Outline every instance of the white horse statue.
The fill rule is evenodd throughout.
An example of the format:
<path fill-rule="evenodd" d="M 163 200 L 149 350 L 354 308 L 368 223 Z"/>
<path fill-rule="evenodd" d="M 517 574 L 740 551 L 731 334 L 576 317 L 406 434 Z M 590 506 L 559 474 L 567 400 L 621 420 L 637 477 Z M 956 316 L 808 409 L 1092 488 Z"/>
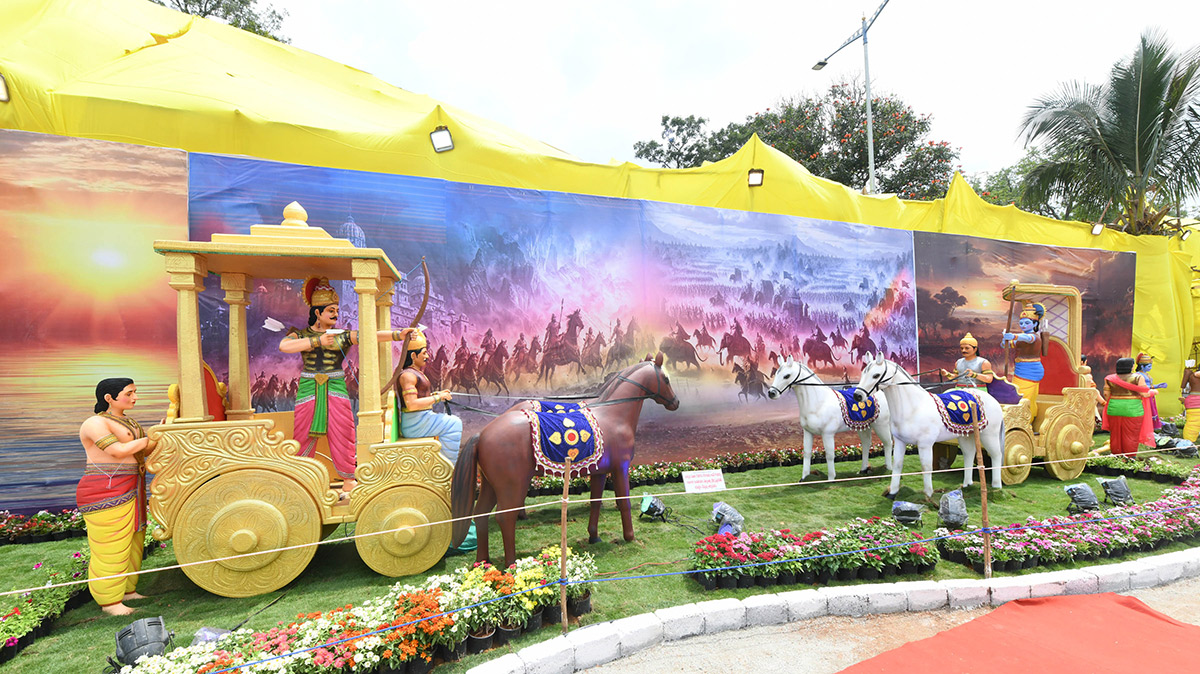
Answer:
<path fill-rule="evenodd" d="M 809 475 L 814 434 L 822 437 L 826 458 L 828 481 L 835 478 L 834 458 L 835 454 L 834 435 L 839 432 L 855 431 L 861 440 L 862 452 L 862 472 L 867 472 L 872 428 L 883 442 L 885 467 L 892 468 L 892 450 L 893 444 L 888 403 L 882 395 L 873 398 L 878 410 L 873 419 L 847 423 L 845 412 L 848 407 L 854 407 L 853 401 L 847 404 L 843 396 L 831 387 L 823 383 L 818 375 L 800 362 L 789 356 L 778 368 L 767 395 L 774 400 L 791 388 L 794 392 L 799 406 L 799 420 L 803 431 L 804 451 L 802 479 Z"/>
<path fill-rule="evenodd" d="M 868 396 L 882 392 L 892 414 L 891 432 L 897 447 L 917 445 L 924 482 L 924 492 L 927 498 L 932 498 L 932 448 L 934 443 L 956 439 L 963 453 L 965 465 L 963 487 L 973 485 L 972 474 L 976 450 L 969 419 L 964 423 L 961 414 L 974 407 L 968 397 L 957 402 L 946 400 L 925 390 L 897 364 L 882 357 L 867 356 L 860 379 L 855 391 L 855 400 L 865 400 Z M 992 489 L 1002 489 L 1001 474 L 1004 448 L 1003 412 L 999 403 L 988 393 L 959 391 L 959 398 L 973 395 L 982 411 L 980 436 L 984 449 L 992 459 Z M 899 490 L 903 460 L 892 463 L 893 474 L 888 494 L 893 497 Z M 960 415 L 957 421 L 948 415 Z"/>

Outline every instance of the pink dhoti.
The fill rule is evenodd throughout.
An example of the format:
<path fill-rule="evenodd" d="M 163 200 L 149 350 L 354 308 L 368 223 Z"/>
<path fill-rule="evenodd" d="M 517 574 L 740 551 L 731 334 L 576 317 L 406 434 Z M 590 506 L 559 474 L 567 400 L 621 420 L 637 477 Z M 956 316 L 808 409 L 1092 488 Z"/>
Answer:
<path fill-rule="evenodd" d="M 341 371 L 327 375 L 303 372 L 298 387 L 293 437 L 300 445 L 300 456 L 313 457 L 318 437 L 322 435 L 326 437 L 334 467 L 340 477 L 352 479 L 356 468 L 356 440 L 354 415 Z"/>

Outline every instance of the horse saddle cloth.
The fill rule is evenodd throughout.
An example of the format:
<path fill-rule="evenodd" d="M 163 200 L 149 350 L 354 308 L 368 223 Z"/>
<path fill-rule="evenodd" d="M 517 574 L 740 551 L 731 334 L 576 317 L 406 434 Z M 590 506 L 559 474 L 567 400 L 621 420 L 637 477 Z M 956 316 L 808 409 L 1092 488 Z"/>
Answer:
<path fill-rule="evenodd" d="M 562 414 L 566 413 L 579 411 L 580 405 L 576 403 L 557 401 L 552 401 L 530 400 L 533 410 L 537 412 L 554 413 Z"/>
<path fill-rule="evenodd" d="M 529 421 L 534 458 L 544 474 L 562 477 L 566 474 L 565 460 L 570 457 L 571 462 L 569 478 L 588 474 L 599 462 L 603 456 L 603 444 L 602 433 L 590 409 L 571 403 L 533 401 L 536 409 L 524 411 Z"/>
<path fill-rule="evenodd" d="M 982 407 L 975 396 L 964 390 L 953 390 L 946 393 L 938 394 L 930 393 L 937 405 L 938 410 L 945 428 L 954 434 L 963 436 L 972 434 L 973 430 L 972 417 L 972 410 L 978 410 L 979 417 L 978 428 L 982 430 L 987 427 L 988 421 Z"/>
<path fill-rule="evenodd" d="M 852 430 L 863 430 L 869 427 L 878 416 L 879 409 L 873 397 L 868 397 L 866 401 L 861 403 L 854 401 L 854 387 L 844 389 L 835 389 L 840 407 L 843 422 Z"/>

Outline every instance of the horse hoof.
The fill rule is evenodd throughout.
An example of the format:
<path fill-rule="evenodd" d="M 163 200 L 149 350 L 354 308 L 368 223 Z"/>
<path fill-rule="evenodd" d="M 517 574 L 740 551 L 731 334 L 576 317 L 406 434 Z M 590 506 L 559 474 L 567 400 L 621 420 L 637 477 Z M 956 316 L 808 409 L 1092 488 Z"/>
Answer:
<path fill-rule="evenodd" d="M 629 543 L 634 541 L 636 537 L 633 534 L 629 534 L 624 536 L 624 542 Z"/>
<path fill-rule="evenodd" d="M 883 497 L 894 501 L 897 497 L 899 493 L 893 493 L 888 490 L 885 490 L 882 495 Z"/>
<path fill-rule="evenodd" d="M 589 536 L 588 543 L 591 544 L 596 544 L 601 542 L 602 541 L 601 537 L 597 536 Z"/>
<path fill-rule="evenodd" d="M 525 509 L 520 509 L 517 514 L 517 520 L 527 520 L 529 517 Z"/>
<path fill-rule="evenodd" d="M 872 474 L 871 473 L 871 469 L 870 467 L 860 470 L 858 474 L 861 476 L 866 475 Z"/>

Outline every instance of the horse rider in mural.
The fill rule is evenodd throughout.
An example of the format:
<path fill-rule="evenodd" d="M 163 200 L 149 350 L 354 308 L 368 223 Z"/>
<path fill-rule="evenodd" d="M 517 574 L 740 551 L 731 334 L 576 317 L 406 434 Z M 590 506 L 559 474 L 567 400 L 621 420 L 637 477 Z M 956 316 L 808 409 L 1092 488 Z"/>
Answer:
<path fill-rule="evenodd" d="M 1045 342 L 1040 334 L 1040 323 L 1045 313 L 1044 305 L 1036 303 L 1026 303 L 1019 316 L 1020 335 L 1005 331 L 1002 341 L 1002 347 L 1015 349 L 1015 366 L 1013 372 L 1013 382 L 1022 397 L 1030 401 L 1030 417 L 1036 419 L 1037 411 L 1037 399 L 1041 381 L 1044 377 L 1042 358 L 1045 352 Z"/>
<path fill-rule="evenodd" d="M 343 365 L 348 348 L 359 343 L 358 331 L 336 329 L 339 309 L 339 297 L 326 278 L 313 276 L 303 284 L 303 296 L 309 308 L 308 325 L 305 329 L 291 328 L 278 347 L 283 353 L 302 353 L 302 369 L 296 395 L 293 438 L 300 444 L 299 456 L 313 457 L 319 436 L 326 436 L 332 464 L 343 481 L 343 495 L 347 494 L 355 488 L 356 449 L 355 420 L 345 380 Z M 414 331 L 411 327 L 401 331 L 377 331 L 377 341 L 401 341 Z"/>

